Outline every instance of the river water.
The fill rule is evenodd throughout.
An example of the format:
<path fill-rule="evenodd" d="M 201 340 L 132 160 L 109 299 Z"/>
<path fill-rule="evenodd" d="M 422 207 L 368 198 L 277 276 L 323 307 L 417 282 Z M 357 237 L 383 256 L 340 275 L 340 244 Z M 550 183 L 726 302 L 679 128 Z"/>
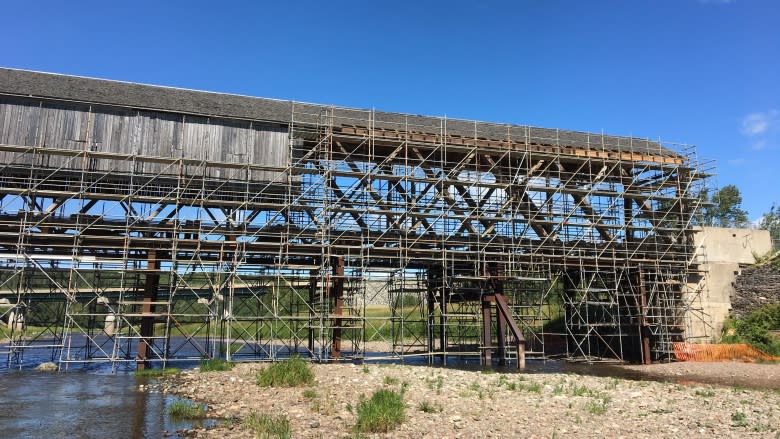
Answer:
<path fill-rule="evenodd" d="M 140 384 L 148 384 L 149 378 L 136 377 L 131 373 L 107 373 L 100 371 L 71 371 L 60 373 L 41 372 L 33 370 L 0 371 L 0 438 L 157 438 L 169 435 L 176 437 L 175 431 L 194 427 L 192 422 L 177 422 L 167 416 L 168 405 L 179 398 L 159 393 L 151 393 L 137 389 Z"/>

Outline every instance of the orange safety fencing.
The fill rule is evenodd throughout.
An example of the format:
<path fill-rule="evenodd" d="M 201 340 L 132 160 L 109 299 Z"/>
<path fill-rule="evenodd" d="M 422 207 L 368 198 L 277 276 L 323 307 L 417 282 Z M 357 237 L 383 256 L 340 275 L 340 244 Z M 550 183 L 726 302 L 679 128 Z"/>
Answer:
<path fill-rule="evenodd" d="M 749 362 L 758 361 L 773 361 L 780 360 L 780 357 L 775 357 L 767 354 L 747 344 L 696 344 L 680 342 L 673 342 L 672 345 L 675 357 L 679 361 L 699 361 L 703 362 L 712 361 L 725 361 L 736 360 Z"/>

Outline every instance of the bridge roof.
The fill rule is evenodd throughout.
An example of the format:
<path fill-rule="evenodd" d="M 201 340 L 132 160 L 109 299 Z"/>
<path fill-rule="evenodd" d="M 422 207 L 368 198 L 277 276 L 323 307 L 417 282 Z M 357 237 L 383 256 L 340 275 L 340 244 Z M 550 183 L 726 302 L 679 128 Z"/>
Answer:
<path fill-rule="evenodd" d="M 328 110 L 335 125 L 379 128 L 436 135 L 443 134 L 473 138 L 564 147 L 626 152 L 665 157 L 682 157 L 678 153 L 663 146 L 659 142 L 646 139 L 507 124 L 503 124 L 368 110 L 202 91 L 160 86 L 5 68 L 0 68 L 0 94 L 74 101 L 87 103 L 235 119 L 258 120 L 283 124 L 298 123 L 314 123 Z"/>

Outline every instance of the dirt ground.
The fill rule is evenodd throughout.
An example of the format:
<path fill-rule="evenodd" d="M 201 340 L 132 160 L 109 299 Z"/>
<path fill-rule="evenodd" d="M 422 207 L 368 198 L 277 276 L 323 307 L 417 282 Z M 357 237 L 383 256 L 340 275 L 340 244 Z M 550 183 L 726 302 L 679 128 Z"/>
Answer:
<path fill-rule="evenodd" d="M 663 380 L 688 384 L 698 383 L 725 386 L 780 390 L 780 364 L 761 364 L 738 362 L 677 362 L 673 363 L 654 364 L 646 366 L 640 365 L 621 366 L 620 368 L 636 373 L 643 378 L 655 380 Z"/>
<path fill-rule="evenodd" d="M 332 438 L 355 437 L 400 438 L 513 438 L 592 437 L 636 438 L 667 437 L 780 437 L 780 365 L 736 363 L 674 363 L 648 366 L 622 366 L 631 379 L 563 373 L 496 373 L 402 365 L 313 365 L 317 382 L 306 388 L 263 388 L 255 385 L 255 375 L 263 364 L 239 364 L 230 372 L 206 372 L 190 371 L 165 379 L 152 389 L 207 403 L 209 416 L 222 420 L 216 428 L 187 430 L 187 436 L 212 438 L 223 437 L 250 438 L 255 436 L 241 424 L 252 412 L 287 416 L 295 438 Z M 388 433 L 358 435 L 354 431 L 356 407 L 360 399 L 381 388 L 403 390 L 407 418 L 401 426 Z"/>

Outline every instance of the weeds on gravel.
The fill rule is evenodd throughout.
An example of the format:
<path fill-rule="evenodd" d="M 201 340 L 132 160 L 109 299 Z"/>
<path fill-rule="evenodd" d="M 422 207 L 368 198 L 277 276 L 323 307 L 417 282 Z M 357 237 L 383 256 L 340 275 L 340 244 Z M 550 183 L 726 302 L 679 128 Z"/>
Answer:
<path fill-rule="evenodd" d="M 427 401 L 423 401 L 418 404 L 418 410 L 425 413 L 434 413 L 438 411 L 438 407 L 431 403 Z"/>
<path fill-rule="evenodd" d="M 246 427 L 254 432 L 257 438 L 268 439 L 289 439 L 292 435 L 292 430 L 289 422 L 284 415 L 275 416 L 253 413 L 243 422 Z"/>
<path fill-rule="evenodd" d="M 313 399 L 317 397 L 318 396 L 317 392 L 313 389 L 305 389 L 303 393 L 303 397 L 309 399 Z"/>
<path fill-rule="evenodd" d="M 738 427 L 745 427 L 748 425 L 747 422 L 747 418 L 745 414 L 745 413 L 739 411 L 735 412 L 731 415 L 731 419 L 733 422 L 733 426 Z"/>
<path fill-rule="evenodd" d="M 228 371 L 232 370 L 235 364 L 218 358 L 214 358 L 210 359 L 205 358 L 200 361 L 200 372 L 219 371 Z"/>
<path fill-rule="evenodd" d="M 523 390 L 525 390 L 529 392 L 536 393 L 541 393 L 542 387 L 543 387 L 541 383 L 530 383 L 520 387 Z"/>
<path fill-rule="evenodd" d="M 606 402 L 602 400 L 595 400 L 593 401 L 589 401 L 585 406 L 589 413 L 596 415 L 601 415 L 607 412 Z"/>
<path fill-rule="evenodd" d="M 195 404 L 185 400 L 177 400 L 172 402 L 168 409 L 168 414 L 171 418 L 180 419 L 201 419 L 206 417 L 206 410 L 204 406 L 197 404 Z"/>
<path fill-rule="evenodd" d="M 438 376 L 435 378 L 426 378 L 426 383 L 428 388 L 432 390 L 435 389 L 437 394 L 441 394 L 441 392 L 443 385 L 443 378 L 442 376 Z"/>
<path fill-rule="evenodd" d="M 361 432 L 370 432 L 377 433 L 390 431 L 403 422 L 405 418 L 405 406 L 402 393 L 387 389 L 381 389 L 374 392 L 369 400 L 361 398 L 357 406 L 357 419 L 355 427 L 356 431 Z"/>
<path fill-rule="evenodd" d="M 767 424 L 757 423 L 752 427 L 752 431 L 761 433 L 762 432 L 775 432 L 776 428 L 771 425 Z M 780 434 L 777 435 L 780 437 Z"/>
<path fill-rule="evenodd" d="M 711 397 L 715 396 L 715 392 L 714 391 L 710 389 L 705 389 L 707 390 L 697 390 L 695 391 L 695 395 L 703 397 Z"/>
<path fill-rule="evenodd" d="M 386 385 L 390 386 L 399 384 L 399 382 L 400 382 L 398 378 L 390 376 L 385 376 L 383 380 L 383 383 Z"/>
<path fill-rule="evenodd" d="M 365 374 L 371 373 L 370 372 L 370 370 L 368 366 L 366 365 L 365 364 L 362 368 L 362 372 Z"/>
<path fill-rule="evenodd" d="M 577 396 L 591 396 L 593 395 L 593 391 L 585 386 L 581 386 L 575 385 L 572 388 L 572 395 Z"/>
<path fill-rule="evenodd" d="M 311 384 L 314 380 L 314 374 L 309 364 L 304 360 L 299 357 L 293 357 L 291 359 L 271 364 L 267 367 L 257 373 L 256 378 L 257 384 L 263 387 L 293 387 Z"/>
<path fill-rule="evenodd" d="M 180 369 L 176 368 L 150 368 L 148 369 L 144 369 L 136 370 L 133 374 L 137 377 L 156 377 L 161 376 L 172 375 L 180 373 Z"/>

